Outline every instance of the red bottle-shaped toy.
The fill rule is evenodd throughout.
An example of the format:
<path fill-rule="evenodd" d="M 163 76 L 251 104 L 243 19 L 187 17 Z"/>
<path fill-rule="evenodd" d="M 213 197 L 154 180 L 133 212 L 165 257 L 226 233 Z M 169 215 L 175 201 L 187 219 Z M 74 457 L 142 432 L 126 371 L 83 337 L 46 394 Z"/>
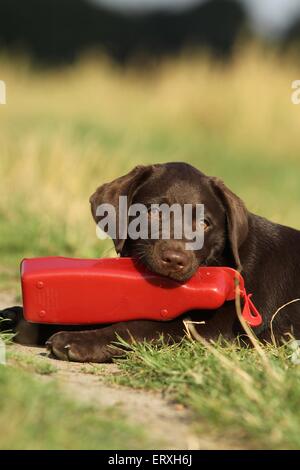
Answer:
<path fill-rule="evenodd" d="M 140 319 L 158 320 L 163 321 L 172 319 L 189 310 L 198 309 L 217 309 L 227 301 L 234 300 L 236 293 L 236 280 L 238 280 L 239 292 L 243 300 L 243 316 L 250 326 L 259 326 L 263 320 L 246 293 L 242 276 L 233 269 L 225 267 L 201 267 L 191 279 L 184 283 L 175 281 L 151 272 L 130 258 L 84 259 L 75 259 L 59 257 L 46 257 L 42 258 L 24 259 L 21 265 L 21 273 L 24 313 L 26 320 L 39 323 L 72 324 L 89 324 L 110 323 Z"/>

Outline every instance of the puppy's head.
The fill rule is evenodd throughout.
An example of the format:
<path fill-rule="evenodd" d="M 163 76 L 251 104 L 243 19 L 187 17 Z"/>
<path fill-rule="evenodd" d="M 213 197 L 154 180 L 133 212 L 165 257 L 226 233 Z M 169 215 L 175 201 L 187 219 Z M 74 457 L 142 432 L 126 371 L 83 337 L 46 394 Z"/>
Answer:
<path fill-rule="evenodd" d="M 128 207 L 133 204 L 142 204 L 147 210 L 147 218 L 149 226 L 161 214 L 152 206 L 164 204 L 170 206 L 178 204 L 183 208 L 186 203 L 194 207 L 198 204 L 204 204 L 204 220 L 201 228 L 204 232 L 204 246 L 200 249 L 187 249 L 187 241 L 183 235 L 179 240 L 171 229 L 169 239 L 161 236 L 145 239 L 141 237 L 133 239 L 129 234 L 124 238 L 119 238 L 117 231 L 113 241 L 117 252 L 122 256 L 131 256 L 141 261 L 152 271 L 169 277 L 176 280 L 184 281 L 191 277 L 200 265 L 220 265 L 228 262 L 232 267 L 240 268 L 239 248 L 246 239 L 248 232 L 248 213 L 242 201 L 224 185 L 222 181 L 217 178 L 207 176 L 192 166 L 185 163 L 168 163 L 145 166 L 137 166 L 130 173 L 100 187 L 96 191 L 90 198 L 91 208 L 94 219 L 98 223 L 101 219 L 96 212 L 98 207 L 102 204 L 110 204 L 115 208 L 117 217 L 117 227 L 119 222 L 118 216 L 120 196 L 126 196 Z M 171 223 L 173 227 L 176 220 L 177 214 L 172 214 Z M 195 231 L 197 226 L 193 225 Z"/>

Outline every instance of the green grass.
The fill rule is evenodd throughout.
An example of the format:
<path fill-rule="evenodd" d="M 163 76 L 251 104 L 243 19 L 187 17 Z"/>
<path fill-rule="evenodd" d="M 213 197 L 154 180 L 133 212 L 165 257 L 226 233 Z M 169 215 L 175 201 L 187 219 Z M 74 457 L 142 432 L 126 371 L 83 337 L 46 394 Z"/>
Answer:
<path fill-rule="evenodd" d="M 0 426 L 3 431 L 0 436 L 0 449 L 116 449 L 149 448 L 150 444 L 142 429 L 129 425 L 117 409 L 110 408 L 98 408 L 78 404 L 64 396 L 57 384 L 53 383 L 41 383 L 27 372 L 7 366 L 0 366 Z"/>
<path fill-rule="evenodd" d="M 148 436 L 141 427 L 128 424 L 127 420 L 116 407 L 89 406 L 78 403 L 77 399 L 68 398 L 54 376 L 58 369 L 45 358 L 40 358 L 8 347 L 6 353 L 6 365 L 0 365 L 0 428 L 6 431 L 0 434 L 0 449 L 22 450 L 35 449 L 83 449 L 137 449 L 154 448 L 160 445 L 155 439 Z M 9 330 L 0 333 L 0 338 L 6 345 L 10 345 L 14 335 Z M 90 365 L 90 371 L 86 365 L 86 373 L 97 373 L 97 366 Z M 40 376 L 53 376 L 48 382 L 40 382 Z"/>
<path fill-rule="evenodd" d="M 0 449 L 44 449 L 129 449 L 134 448 L 141 449 L 155 447 L 158 443 L 148 437 L 142 429 L 127 423 L 127 421 L 118 409 L 110 407 L 88 406 L 78 403 L 78 401 L 67 398 L 55 378 L 57 368 L 45 358 L 40 358 L 12 349 L 8 347 L 6 353 L 6 365 L 0 365 L 0 427 L 6 431 L 0 434 Z M 10 331 L 0 333 L 0 338 L 9 346 L 14 336 Z M 41 382 L 38 376 L 45 376 L 54 375 L 54 380 L 46 382 Z"/>
<path fill-rule="evenodd" d="M 0 428 L 6 431 L 0 434 L 0 450 L 57 449 L 74 449 L 78 450 L 95 449 L 145 449 L 158 447 L 162 444 L 146 434 L 140 426 L 130 424 L 117 407 L 105 407 L 81 404 L 76 398 L 72 399 L 66 396 L 62 386 L 58 382 L 56 378 L 57 367 L 52 364 L 48 358 L 37 357 L 8 347 L 6 352 L 6 365 L 0 364 L 0 396 L 2 397 L 0 405 Z M 8 330 L 0 333 L 0 338 L 7 346 L 11 344 L 14 335 Z M 85 372 L 100 375 L 100 367 L 93 365 L 85 365 Z M 40 376 L 51 376 L 47 383 L 40 380 Z"/>
<path fill-rule="evenodd" d="M 33 356 L 32 354 L 25 354 L 27 353 L 11 350 L 7 350 L 7 358 L 9 362 L 23 369 L 42 375 L 49 375 L 53 374 L 57 372 L 57 368 L 46 359 Z"/>
<path fill-rule="evenodd" d="M 15 335 L 9 328 L 10 321 L 6 319 L 3 319 L 0 315 L 0 327 L 1 325 L 0 338 L 1 342 L 2 342 L 6 345 L 12 344 L 11 343 Z"/>
<path fill-rule="evenodd" d="M 207 345 L 187 339 L 180 344 L 170 346 L 144 343 L 134 345 L 132 351 L 128 353 L 127 359 L 116 361 L 123 373 L 108 380 L 136 388 L 160 390 L 169 398 L 180 402 L 192 410 L 194 426 L 199 435 L 214 435 L 217 443 L 219 438 L 242 448 L 271 449 L 300 449 L 300 366 L 292 364 L 291 357 L 293 350 L 291 344 L 276 348 L 270 345 L 262 350 L 263 356 L 255 349 L 241 348 L 238 343 L 231 345 L 222 342 Z"/>

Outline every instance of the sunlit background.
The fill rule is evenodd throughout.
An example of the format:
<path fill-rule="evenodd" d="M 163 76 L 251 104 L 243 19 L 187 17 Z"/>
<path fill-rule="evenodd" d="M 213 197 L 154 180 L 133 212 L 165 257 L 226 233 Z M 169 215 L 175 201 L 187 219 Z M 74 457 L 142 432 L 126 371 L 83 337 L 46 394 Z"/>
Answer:
<path fill-rule="evenodd" d="M 200 1 L 192 0 L 25 0 L 0 0 L 0 79 L 6 82 L 8 104 L 0 106 L 1 185 L 0 190 L 0 248 L 3 280 L 15 290 L 19 260 L 25 256 L 48 255 L 93 256 L 115 255 L 111 243 L 97 241 L 87 199 L 98 185 L 122 174 L 137 164 L 179 160 L 190 162 L 208 174 L 218 175 L 243 198 L 250 209 L 277 221 L 299 227 L 300 107 L 291 103 L 292 81 L 299 79 L 300 2 L 295 0 L 223 0 Z"/>

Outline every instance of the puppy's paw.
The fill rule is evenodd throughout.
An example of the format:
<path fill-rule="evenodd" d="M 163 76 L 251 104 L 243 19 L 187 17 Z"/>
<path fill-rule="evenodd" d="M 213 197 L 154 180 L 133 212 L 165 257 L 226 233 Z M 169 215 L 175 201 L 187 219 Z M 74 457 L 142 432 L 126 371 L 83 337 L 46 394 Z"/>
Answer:
<path fill-rule="evenodd" d="M 2 331 L 10 329 L 15 329 L 19 321 L 23 319 L 23 308 L 19 306 L 15 306 L 0 310 L 0 319 L 4 321 L 0 321 L 0 331 Z"/>
<path fill-rule="evenodd" d="M 46 344 L 47 349 L 56 357 L 62 360 L 78 362 L 110 362 L 114 354 L 113 352 L 113 348 L 110 348 L 109 344 L 104 344 L 99 337 L 92 332 L 87 331 L 85 332 L 59 332 L 50 337 Z"/>

